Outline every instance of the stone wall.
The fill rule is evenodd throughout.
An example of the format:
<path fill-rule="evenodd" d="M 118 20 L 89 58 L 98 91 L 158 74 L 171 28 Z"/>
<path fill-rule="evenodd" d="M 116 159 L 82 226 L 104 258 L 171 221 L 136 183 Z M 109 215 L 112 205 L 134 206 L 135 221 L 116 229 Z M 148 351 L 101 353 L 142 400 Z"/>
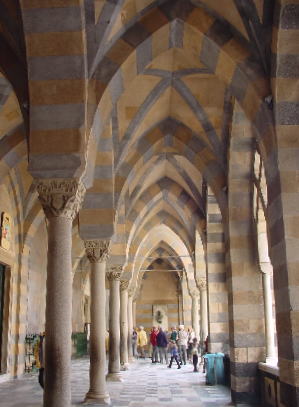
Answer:
<path fill-rule="evenodd" d="M 145 278 L 143 281 L 140 295 L 137 301 L 136 314 L 136 322 L 137 326 L 142 325 L 146 328 L 147 331 L 153 326 L 153 305 L 158 304 L 165 305 L 167 308 L 169 330 L 172 325 L 178 325 L 179 320 L 178 311 L 177 280 L 174 273 L 158 271 L 150 271 L 145 274 Z"/>

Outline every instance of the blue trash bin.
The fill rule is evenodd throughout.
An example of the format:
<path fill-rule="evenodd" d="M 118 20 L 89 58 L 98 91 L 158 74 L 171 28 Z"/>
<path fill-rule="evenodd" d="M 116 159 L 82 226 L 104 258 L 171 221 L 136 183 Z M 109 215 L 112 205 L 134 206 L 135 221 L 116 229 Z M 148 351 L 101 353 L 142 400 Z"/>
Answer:
<path fill-rule="evenodd" d="M 211 354 L 206 354 L 203 356 L 205 361 L 206 371 L 206 385 L 224 384 L 225 382 L 224 369 L 224 365 L 223 361 L 224 355 L 223 353 L 209 353 Z"/>
<path fill-rule="evenodd" d="M 214 362 L 215 370 L 216 384 L 220 384 L 224 385 L 225 383 L 224 361 L 224 354 L 222 353 L 216 353 Z"/>

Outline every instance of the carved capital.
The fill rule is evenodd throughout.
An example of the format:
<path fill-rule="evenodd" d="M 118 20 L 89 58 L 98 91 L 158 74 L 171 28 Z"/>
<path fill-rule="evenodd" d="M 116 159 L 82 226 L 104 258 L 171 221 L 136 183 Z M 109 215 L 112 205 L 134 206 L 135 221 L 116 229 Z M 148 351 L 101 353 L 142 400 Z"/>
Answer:
<path fill-rule="evenodd" d="M 269 262 L 261 262 L 260 261 L 259 266 L 261 273 L 266 274 L 273 275 L 273 268 L 271 263 Z"/>
<path fill-rule="evenodd" d="M 200 278 L 198 281 L 198 285 L 200 289 L 201 290 L 205 290 L 207 287 L 207 282 L 205 278 Z"/>
<path fill-rule="evenodd" d="M 127 290 L 129 285 L 129 281 L 127 280 L 121 280 L 120 285 L 120 290 L 123 291 Z"/>
<path fill-rule="evenodd" d="M 43 208 L 47 218 L 56 217 L 65 217 L 73 220 L 81 207 L 86 190 L 82 182 L 80 182 L 74 179 L 44 179 L 36 181 L 36 186 L 39 200 Z"/>
<path fill-rule="evenodd" d="M 135 292 L 136 291 L 132 288 L 129 288 L 128 292 L 128 296 L 131 297 L 133 297 Z"/>
<path fill-rule="evenodd" d="M 198 290 L 194 289 L 190 291 L 190 294 L 192 298 L 198 298 L 199 297 L 199 293 Z"/>
<path fill-rule="evenodd" d="M 107 274 L 107 277 L 109 281 L 118 280 L 120 280 L 121 275 L 122 271 L 122 266 L 120 265 L 113 265 L 115 266 L 110 266 L 109 271 Z"/>
<path fill-rule="evenodd" d="M 108 259 L 109 255 L 109 249 L 110 241 L 108 240 L 85 240 L 84 243 L 86 251 L 86 254 L 88 258 L 91 263 L 102 262 L 106 261 Z"/>

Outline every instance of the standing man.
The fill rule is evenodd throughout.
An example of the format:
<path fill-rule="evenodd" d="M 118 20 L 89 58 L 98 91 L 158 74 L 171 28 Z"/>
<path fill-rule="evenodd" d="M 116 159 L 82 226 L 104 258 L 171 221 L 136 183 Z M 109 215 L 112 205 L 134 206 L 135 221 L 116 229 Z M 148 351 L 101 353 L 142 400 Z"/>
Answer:
<path fill-rule="evenodd" d="M 150 336 L 150 342 L 152 346 L 152 363 L 158 363 L 158 351 L 157 338 L 159 331 L 157 328 L 158 327 L 153 326 Z"/>
<path fill-rule="evenodd" d="M 179 352 L 181 357 L 181 361 L 186 365 L 187 354 L 186 349 L 187 349 L 188 337 L 188 333 L 185 331 L 184 326 L 185 325 L 180 325 L 179 327 L 178 338 L 177 340 Z"/>
<path fill-rule="evenodd" d="M 159 329 L 157 337 L 157 344 L 159 352 L 160 360 L 161 365 L 163 363 L 163 359 L 165 359 L 165 363 L 168 364 L 168 357 L 167 352 L 168 342 L 166 333 L 163 331 L 162 327 L 159 327 Z"/>

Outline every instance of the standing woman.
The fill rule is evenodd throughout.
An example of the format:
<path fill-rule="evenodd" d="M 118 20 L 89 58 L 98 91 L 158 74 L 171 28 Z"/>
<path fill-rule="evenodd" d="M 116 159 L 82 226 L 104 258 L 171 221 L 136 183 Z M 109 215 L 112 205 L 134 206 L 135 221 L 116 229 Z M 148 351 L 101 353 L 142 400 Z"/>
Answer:
<path fill-rule="evenodd" d="M 139 329 L 137 337 L 137 344 L 139 348 L 140 353 L 140 357 L 145 358 L 145 351 L 144 349 L 147 344 L 147 336 L 143 326 L 140 326 Z"/>

